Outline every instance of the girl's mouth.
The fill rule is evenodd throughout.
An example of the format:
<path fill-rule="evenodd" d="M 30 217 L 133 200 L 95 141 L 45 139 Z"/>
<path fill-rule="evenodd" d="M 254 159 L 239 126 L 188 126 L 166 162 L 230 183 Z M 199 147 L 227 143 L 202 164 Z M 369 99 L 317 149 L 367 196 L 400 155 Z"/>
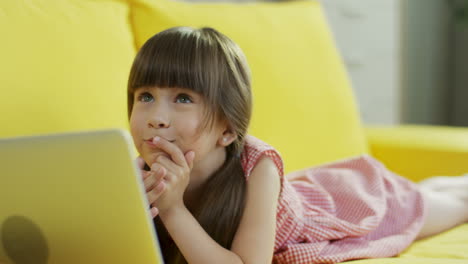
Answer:
<path fill-rule="evenodd" d="M 152 148 L 157 148 L 157 146 L 153 143 L 152 139 L 150 140 L 144 140 L 144 142 Z"/>
<path fill-rule="evenodd" d="M 148 145 L 153 148 L 157 148 L 157 147 L 153 142 L 153 138 L 149 138 L 151 139 L 147 139 L 143 141 Z M 176 141 L 174 140 L 166 140 L 172 143 L 173 143 Z"/>

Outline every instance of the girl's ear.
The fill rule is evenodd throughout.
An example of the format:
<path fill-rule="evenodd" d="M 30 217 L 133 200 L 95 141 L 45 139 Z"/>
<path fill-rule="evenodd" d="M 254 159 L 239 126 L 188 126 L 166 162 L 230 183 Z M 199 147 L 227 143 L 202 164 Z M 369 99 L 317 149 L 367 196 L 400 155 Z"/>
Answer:
<path fill-rule="evenodd" d="M 218 144 L 221 146 L 226 147 L 236 140 L 237 136 L 238 135 L 229 128 L 227 128 L 222 134 L 218 140 Z"/>

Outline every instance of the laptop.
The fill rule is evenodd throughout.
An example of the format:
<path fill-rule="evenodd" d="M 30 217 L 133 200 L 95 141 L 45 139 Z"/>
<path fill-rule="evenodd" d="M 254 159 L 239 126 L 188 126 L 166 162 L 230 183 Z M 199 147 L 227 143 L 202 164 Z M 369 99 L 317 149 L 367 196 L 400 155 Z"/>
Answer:
<path fill-rule="evenodd" d="M 156 264 L 163 263 L 143 184 L 134 161 L 134 149 L 131 138 L 125 130 L 105 130 L 92 132 L 68 133 L 41 136 L 0 139 L 0 264 L 127 264 L 131 263 L 146 264 Z"/>

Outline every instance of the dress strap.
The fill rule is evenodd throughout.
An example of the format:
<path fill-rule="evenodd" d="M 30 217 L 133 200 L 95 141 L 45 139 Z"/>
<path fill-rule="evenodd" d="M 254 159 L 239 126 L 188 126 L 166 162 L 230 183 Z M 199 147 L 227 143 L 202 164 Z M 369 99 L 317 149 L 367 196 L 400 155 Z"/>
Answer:
<path fill-rule="evenodd" d="M 248 135 L 245 140 L 244 150 L 241 155 L 241 161 L 246 179 L 247 181 L 253 169 L 261 158 L 264 156 L 266 156 L 272 159 L 278 170 L 279 175 L 283 178 L 284 174 L 284 170 L 283 163 L 281 156 L 278 151 L 271 146 L 264 142 L 252 136 Z"/>

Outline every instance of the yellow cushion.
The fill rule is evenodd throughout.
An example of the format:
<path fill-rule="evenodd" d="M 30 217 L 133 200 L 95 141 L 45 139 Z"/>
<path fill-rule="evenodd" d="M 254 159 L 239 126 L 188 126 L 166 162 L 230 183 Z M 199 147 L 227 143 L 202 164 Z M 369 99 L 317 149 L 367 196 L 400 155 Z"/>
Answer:
<path fill-rule="evenodd" d="M 0 137 L 113 127 L 126 127 L 126 83 L 130 66 L 135 54 L 134 42 L 128 18 L 129 8 L 127 3 L 119 0 L 112 1 L 96 0 L 57 0 L 11 1 L 0 1 L 0 35 L 1 41 L 0 58 L 0 87 L 1 91 L 0 102 Z"/>
<path fill-rule="evenodd" d="M 422 257 L 435 259 L 443 257 L 455 260 L 465 261 L 462 263 L 468 263 L 468 223 L 466 223 L 429 238 L 417 241 L 404 252 L 402 253 L 401 257 L 414 259 Z M 441 261 L 437 263 L 452 263 L 448 261 Z"/>
<path fill-rule="evenodd" d="M 440 175 L 458 175 L 468 173 L 468 128 L 435 126 L 409 125 L 387 127 L 385 126 L 378 126 L 368 127 L 366 130 L 369 142 L 370 148 L 374 156 L 386 164 L 389 169 L 414 181 L 419 181 L 431 176 Z"/>
<path fill-rule="evenodd" d="M 365 260 L 351 261 L 348 263 L 363 264 L 442 264 L 457 264 L 468 263 L 468 253 L 466 249 L 468 244 L 468 224 L 464 224 L 429 238 L 414 242 L 409 248 L 402 252 L 398 259 L 394 258 L 369 259 Z"/>
<path fill-rule="evenodd" d="M 144 42 L 154 34 L 170 27 L 179 26 L 191 26 L 195 27 L 208 26 L 214 27 L 230 37 L 244 49 L 252 71 L 253 81 L 254 107 L 250 133 L 275 146 L 281 153 L 285 161 L 286 172 L 358 154 L 366 151 L 367 147 L 349 82 L 319 5 L 316 1 L 298 1 L 282 3 L 251 3 L 247 4 L 229 3 L 189 3 L 164 0 L 139 0 L 132 12 L 137 47 L 141 47 Z"/>

